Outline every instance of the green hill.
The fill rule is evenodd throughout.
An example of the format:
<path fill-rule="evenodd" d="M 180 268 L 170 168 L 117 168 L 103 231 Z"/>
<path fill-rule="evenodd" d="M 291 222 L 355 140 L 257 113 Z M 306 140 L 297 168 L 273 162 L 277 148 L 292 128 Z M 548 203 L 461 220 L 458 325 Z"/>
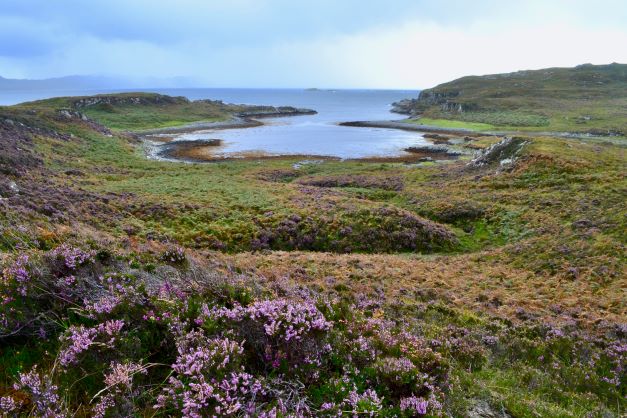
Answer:
<path fill-rule="evenodd" d="M 439 119 L 488 124 L 496 128 L 512 128 L 528 130 L 581 132 L 596 134 L 624 135 L 627 130 L 627 65 L 614 63 L 607 65 L 596 65 L 586 64 L 571 68 L 556 68 L 481 76 L 468 76 L 422 91 L 417 99 L 396 103 L 396 111 L 428 119 Z"/>

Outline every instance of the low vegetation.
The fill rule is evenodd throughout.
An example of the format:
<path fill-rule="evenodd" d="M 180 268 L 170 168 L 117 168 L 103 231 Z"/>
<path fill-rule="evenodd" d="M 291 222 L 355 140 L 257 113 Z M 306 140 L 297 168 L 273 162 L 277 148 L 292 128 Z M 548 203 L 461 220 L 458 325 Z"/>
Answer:
<path fill-rule="evenodd" d="M 516 130 L 584 133 L 601 136 L 625 136 L 627 131 L 627 64 L 614 63 L 609 65 L 581 65 L 574 68 L 553 68 L 531 71 L 520 71 L 515 73 L 465 77 L 422 91 L 418 99 L 399 103 L 396 110 L 413 115 L 421 115 L 422 124 L 464 129 L 466 121 L 470 130 L 474 124 L 486 124 L 475 128 L 481 130 Z"/>
<path fill-rule="evenodd" d="M 67 98 L 0 108 L 0 412 L 6 416 L 407 416 L 468 416 L 519 417 L 622 416 L 625 412 L 625 208 L 624 145 L 619 142 L 573 140 L 544 136 L 503 138 L 488 136 L 461 138 L 458 158 L 442 164 L 350 161 L 304 161 L 291 157 L 260 161 L 253 159 L 202 164 L 182 164 L 145 159 L 138 137 L 124 130 L 149 128 L 155 103 L 126 103 L 127 95 L 103 104 L 71 106 Z M 167 110 L 156 125 L 180 123 L 180 115 Z M 222 118 L 231 118 L 235 109 L 226 110 Z"/>

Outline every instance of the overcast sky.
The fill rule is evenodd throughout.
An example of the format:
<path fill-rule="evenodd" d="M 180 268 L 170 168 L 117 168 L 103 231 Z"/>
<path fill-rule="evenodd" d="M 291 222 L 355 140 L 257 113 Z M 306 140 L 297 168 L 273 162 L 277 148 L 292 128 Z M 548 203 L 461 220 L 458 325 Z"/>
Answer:
<path fill-rule="evenodd" d="M 44 78 L 78 74 L 132 77 L 190 77 L 205 87 L 310 87 L 425 88 L 463 75 L 495 73 L 555 66 L 572 66 L 583 63 L 627 62 L 627 0 L 494 0 L 457 1 L 450 0 L 0 0 L 0 75 L 9 78 Z"/>

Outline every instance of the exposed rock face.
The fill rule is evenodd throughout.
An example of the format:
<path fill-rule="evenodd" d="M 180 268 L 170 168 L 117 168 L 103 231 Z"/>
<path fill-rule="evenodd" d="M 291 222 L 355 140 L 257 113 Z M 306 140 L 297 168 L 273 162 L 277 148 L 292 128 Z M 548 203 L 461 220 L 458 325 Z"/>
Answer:
<path fill-rule="evenodd" d="M 109 129 L 93 120 L 83 113 L 79 111 L 67 109 L 62 109 L 58 111 L 59 118 L 69 120 L 77 120 L 88 124 L 91 128 L 100 133 L 109 136 L 113 135 Z"/>
<path fill-rule="evenodd" d="M 88 120 L 88 117 L 83 113 L 76 111 L 69 110 L 65 109 L 63 109 L 59 111 L 59 116 L 66 119 L 80 119 L 86 121 Z"/>
<path fill-rule="evenodd" d="M 468 412 L 467 418 L 508 418 L 512 416 L 504 410 L 496 410 L 489 405 L 487 401 L 481 400 L 477 402 L 473 406 Z"/>
<path fill-rule="evenodd" d="M 416 108 L 418 103 L 418 99 L 405 99 L 398 102 L 393 103 L 391 111 L 395 113 L 403 114 L 408 115 L 416 115 Z"/>
<path fill-rule="evenodd" d="M 435 92 L 431 90 L 425 90 L 421 91 L 417 100 L 422 103 L 428 105 L 439 105 L 450 102 L 452 98 L 453 99 L 461 95 L 459 91 Z"/>
<path fill-rule="evenodd" d="M 478 151 L 473 160 L 468 165 L 472 167 L 480 167 L 496 163 L 498 163 L 502 166 L 505 166 L 513 164 L 520 153 L 523 147 L 527 142 L 524 138 L 516 137 L 505 137 L 504 139 L 483 150 Z"/>
<path fill-rule="evenodd" d="M 461 113 L 478 109 L 477 104 L 463 102 L 455 99 L 463 95 L 461 91 L 453 91 L 439 92 L 431 90 L 422 90 L 417 99 L 406 99 L 392 104 L 392 111 L 396 113 L 405 114 L 413 116 L 418 115 L 427 108 L 431 106 L 439 106 L 442 111 L 453 113 Z"/>

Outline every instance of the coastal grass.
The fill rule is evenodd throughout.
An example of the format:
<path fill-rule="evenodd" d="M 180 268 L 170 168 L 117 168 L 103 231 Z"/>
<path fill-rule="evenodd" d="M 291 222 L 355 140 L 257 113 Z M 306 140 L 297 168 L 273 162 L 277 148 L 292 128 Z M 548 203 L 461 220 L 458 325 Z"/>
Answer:
<path fill-rule="evenodd" d="M 460 120 L 444 119 L 436 119 L 425 117 L 419 117 L 421 118 L 407 120 L 407 122 L 421 125 L 438 127 L 442 128 L 459 129 L 463 129 L 473 131 L 485 131 L 494 129 L 494 125 L 486 123 L 474 122 Z"/>
<path fill-rule="evenodd" d="M 115 130 L 128 130 L 137 131 L 185 125 L 192 122 L 214 122 L 226 120 L 230 117 L 230 113 L 215 105 L 207 104 L 189 103 L 189 104 L 162 106 L 138 106 L 130 105 L 114 106 L 93 106 L 85 109 L 84 113 L 91 118 Z"/>
<path fill-rule="evenodd" d="M 583 65 L 572 68 L 554 68 L 531 71 L 520 71 L 515 73 L 464 77 L 423 91 L 413 105 L 413 111 L 429 119 L 489 124 L 502 130 L 541 132 L 564 132 L 597 135 L 625 136 L 627 132 L 627 65 L 614 63 L 609 65 Z"/>

